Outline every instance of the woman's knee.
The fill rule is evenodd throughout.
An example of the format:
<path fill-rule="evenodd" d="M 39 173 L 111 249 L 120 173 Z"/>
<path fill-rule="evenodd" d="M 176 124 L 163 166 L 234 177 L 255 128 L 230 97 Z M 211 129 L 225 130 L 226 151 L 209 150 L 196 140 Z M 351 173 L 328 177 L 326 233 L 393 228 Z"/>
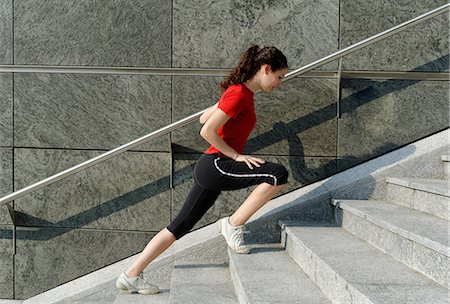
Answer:
<path fill-rule="evenodd" d="M 278 165 L 277 168 L 277 175 L 278 181 L 277 185 L 282 185 L 286 184 L 288 180 L 289 174 L 288 170 L 282 165 Z"/>

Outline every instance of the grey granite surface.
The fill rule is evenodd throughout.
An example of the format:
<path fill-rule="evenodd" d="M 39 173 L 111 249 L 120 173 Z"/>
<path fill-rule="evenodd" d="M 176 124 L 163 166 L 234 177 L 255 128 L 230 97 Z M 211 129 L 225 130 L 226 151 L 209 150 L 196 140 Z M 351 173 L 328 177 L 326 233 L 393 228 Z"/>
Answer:
<path fill-rule="evenodd" d="M 284 52 L 291 67 L 296 68 L 334 52 L 338 50 L 338 28 L 339 2 L 335 0 L 329 1 L 322 0 L 306 1 L 297 1 L 293 0 L 283 1 L 240 1 L 236 0 L 216 1 L 211 0 L 205 1 L 186 1 L 176 0 L 173 4 L 173 67 L 231 67 L 236 65 L 240 55 L 250 44 L 255 43 L 261 45 L 274 45 Z M 337 69 L 337 64 L 331 63 L 324 69 Z"/>
<path fill-rule="evenodd" d="M 449 65 L 449 17 L 448 12 L 415 26 L 346 57 L 343 61 L 343 69 L 350 70 L 411 71 L 449 71 Z M 418 16 L 446 4 L 447 0 L 432 0 L 411 2 L 407 0 L 391 1 L 376 0 L 369 2 L 361 0 L 342 0 L 340 13 L 341 17 L 341 49 Z"/>
<path fill-rule="evenodd" d="M 302 303 L 319 304 L 332 303 L 320 290 L 285 251 L 281 248 L 273 248 L 255 247 L 249 255 L 230 253 L 230 268 L 237 293 L 241 303 Z"/>
<path fill-rule="evenodd" d="M 59 1 L 55 0 L 42 0 L 34 1 L 26 0 L 24 1 L 14 1 L 14 29 L 15 33 L 14 44 L 14 56 L 16 64 L 71 65 L 126 66 L 139 66 L 168 67 L 171 63 L 171 2 L 163 0 L 136 0 L 131 3 L 125 0 L 112 1 L 102 0 L 98 1 L 82 0 Z"/>
<path fill-rule="evenodd" d="M 221 95 L 219 84 L 223 81 L 223 77 L 200 77 L 174 76 L 172 79 L 172 119 L 174 122 L 212 106 L 217 103 Z M 172 132 L 172 139 L 173 147 L 175 152 L 188 152 L 194 150 L 201 153 L 210 146 L 200 135 L 200 131 L 202 126 L 199 122 L 195 122 L 190 125 L 186 126 L 179 130 Z"/>
<path fill-rule="evenodd" d="M 0 0 L 0 64 L 13 64 L 13 25 L 12 10 L 12 6 L 13 0 Z"/>
<path fill-rule="evenodd" d="M 446 288 L 422 275 L 376 248 L 338 227 L 287 227 L 289 238 L 287 244 L 287 251 L 310 276 L 327 296 L 343 303 L 349 303 L 353 301 L 359 303 L 444 303 L 448 299 Z"/>
<path fill-rule="evenodd" d="M 330 79 L 320 79 L 298 78 L 285 83 L 280 89 L 269 94 L 259 93 L 255 94 L 255 110 L 257 118 L 257 123 L 246 145 L 246 153 L 274 155 L 281 155 L 334 157 L 336 153 L 336 134 L 337 122 L 336 115 L 337 111 L 336 100 L 337 81 Z M 174 120 L 190 115 L 215 104 L 221 96 L 217 86 L 221 79 L 212 79 L 201 82 L 198 78 L 176 77 L 173 84 L 174 88 Z M 198 122 L 193 125 L 174 132 L 173 141 L 176 151 L 197 151 L 202 152 L 209 146 L 199 134 L 201 126 Z"/>
<path fill-rule="evenodd" d="M 228 303 L 236 303 L 237 299 L 233 287 L 227 262 L 228 258 L 227 251 L 227 245 L 224 242 L 217 247 L 195 253 L 184 258 L 178 259 L 175 263 L 172 275 L 169 303 L 193 303 L 215 303 L 219 304 Z"/>
<path fill-rule="evenodd" d="M 247 151 L 255 153 L 277 155 L 309 156 L 332 157 L 336 156 L 336 133 L 337 123 L 336 114 L 337 110 L 336 106 L 337 84 L 336 80 L 330 79 L 318 79 L 300 78 L 286 82 L 280 89 L 268 94 L 255 94 L 255 109 L 257 117 L 257 123 L 246 147 Z"/>
<path fill-rule="evenodd" d="M 0 147 L 13 146 L 13 74 L 9 73 L 0 73 Z"/>
<path fill-rule="evenodd" d="M 355 157 L 362 161 L 387 152 L 441 130 L 449 127 L 449 118 L 448 111 L 450 104 L 448 97 L 449 83 L 445 81 L 417 81 L 395 80 L 380 81 L 362 80 L 344 80 L 342 84 L 341 117 L 338 122 L 339 145 L 338 150 L 338 157 Z"/>
<path fill-rule="evenodd" d="M 0 197 L 7 195 L 13 191 L 13 153 L 11 148 L 0 148 Z M 5 206 L 0 206 L 0 224 L 12 224 L 11 218 L 9 214 L 8 208 Z"/>
<path fill-rule="evenodd" d="M 344 213 L 343 228 L 362 239 L 379 248 L 386 253 L 417 271 L 430 277 L 434 280 L 446 286 L 449 286 L 446 275 L 445 265 L 448 265 L 449 258 L 444 254 L 434 251 L 428 246 L 424 246 L 419 243 L 404 237 L 404 233 L 400 235 L 388 229 L 384 229 L 377 224 L 374 224 L 350 213 Z M 417 225 L 418 228 L 423 225 Z"/>
<path fill-rule="evenodd" d="M 27 298 L 52 288 L 90 272 L 118 261 L 142 250 L 154 234 L 152 233 L 115 231 L 109 230 L 46 228 L 41 227 L 37 228 L 18 228 L 17 237 L 17 252 L 15 260 L 15 275 L 16 297 L 20 299 Z"/>
<path fill-rule="evenodd" d="M 158 231 L 168 223 L 169 219 L 170 194 L 169 189 L 170 159 L 168 153 L 128 152 L 87 169 L 36 192 L 28 195 L 16 201 L 16 209 L 20 214 L 20 221 L 24 226 L 78 227 L 146 231 Z M 19 189 L 98 155 L 96 151 L 77 151 L 30 149 L 16 149 L 15 156 L 15 186 Z"/>
<path fill-rule="evenodd" d="M 15 90 L 14 96 L 15 108 L 15 145 L 25 147 L 39 147 L 89 149 L 112 149 L 152 132 L 170 123 L 170 77 L 155 77 L 144 75 L 119 75 L 53 74 L 30 74 L 16 74 L 14 86 Z M 135 148 L 149 150 L 168 151 L 167 137 L 163 137 L 152 142 Z"/>
<path fill-rule="evenodd" d="M 12 299 L 14 295 L 14 280 L 13 282 L 14 272 L 13 268 L 14 266 L 14 260 L 13 255 L 14 251 L 13 244 L 13 226 L 0 225 L 0 299 Z"/>
<path fill-rule="evenodd" d="M 392 183 L 388 180 L 386 197 L 389 201 L 423 212 L 448 220 L 450 215 L 450 198 L 442 195 L 437 195 L 429 192 L 417 190 Z"/>

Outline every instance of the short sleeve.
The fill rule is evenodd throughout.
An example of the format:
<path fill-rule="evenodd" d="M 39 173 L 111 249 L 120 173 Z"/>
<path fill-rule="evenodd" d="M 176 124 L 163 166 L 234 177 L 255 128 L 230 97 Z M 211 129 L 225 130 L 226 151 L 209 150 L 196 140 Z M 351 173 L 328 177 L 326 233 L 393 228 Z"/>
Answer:
<path fill-rule="evenodd" d="M 234 87 L 230 87 L 223 95 L 220 99 L 219 102 L 218 107 L 224 112 L 231 117 L 235 119 L 243 108 L 244 108 L 244 97 L 242 92 Z"/>

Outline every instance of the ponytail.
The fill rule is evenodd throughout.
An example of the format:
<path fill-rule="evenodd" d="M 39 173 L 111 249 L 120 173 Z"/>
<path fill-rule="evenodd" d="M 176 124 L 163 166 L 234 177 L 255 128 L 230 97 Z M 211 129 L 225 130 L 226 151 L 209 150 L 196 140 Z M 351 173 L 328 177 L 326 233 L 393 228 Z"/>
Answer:
<path fill-rule="evenodd" d="M 283 53 L 275 47 L 265 47 L 261 48 L 257 45 L 252 45 L 243 53 L 237 66 L 232 71 L 230 74 L 220 85 L 223 92 L 231 85 L 244 83 L 255 75 L 263 64 L 267 64 L 271 66 L 272 71 L 276 71 L 283 68 L 287 68 L 287 60 Z"/>

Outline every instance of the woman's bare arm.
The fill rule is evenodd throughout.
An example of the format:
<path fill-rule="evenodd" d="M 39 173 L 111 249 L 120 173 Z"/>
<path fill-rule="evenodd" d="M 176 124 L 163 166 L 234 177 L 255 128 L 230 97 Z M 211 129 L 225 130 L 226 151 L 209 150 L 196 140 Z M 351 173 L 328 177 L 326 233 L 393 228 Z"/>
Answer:
<path fill-rule="evenodd" d="M 211 114 L 200 131 L 200 135 L 209 143 L 217 149 L 223 154 L 238 162 L 244 162 L 248 165 L 250 169 L 254 169 L 252 165 L 259 167 L 261 163 L 265 162 L 264 160 L 252 156 L 239 154 L 222 139 L 218 134 L 218 129 L 226 123 L 231 117 L 229 116 L 219 108 L 216 108 Z"/>
<path fill-rule="evenodd" d="M 201 116 L 199 120 L 201 124 L 205 124 L 214 111 L 214 110 L 218 108 L 218 101 L 216 104 L 208 108 Z"/>

